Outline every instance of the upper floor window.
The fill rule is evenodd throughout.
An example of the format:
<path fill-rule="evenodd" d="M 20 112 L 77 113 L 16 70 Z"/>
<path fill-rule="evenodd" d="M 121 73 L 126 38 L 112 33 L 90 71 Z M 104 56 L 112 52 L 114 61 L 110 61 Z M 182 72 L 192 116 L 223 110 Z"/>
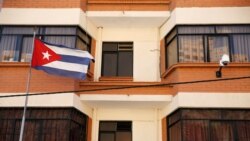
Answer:
<path fill-rule="evenodd" d="M 102 54 L 102 76 L 124 76 L 128 77 L 133 76 L 133 43 L 131 42 L 105 42 L 103 43 Z"/>
<path fill-rule="evenodd" d="M 166 37 L 165 41 L 166 43 L 166 67 L 168 68 L 174 64 L 181 62 L 218 62 L 223 54 L 229 54 L 231 62 L 250 62 L 250 25 L 239 25 L 235 26 L 225 25 L 226 26 L 221 25 L 205 26 L 206 25 L 201 26 L 197 26 L 193 25 L 192 26 L 182 25 L 177 25 Z"/>
<path fill-rule="evenodd" d="M 39 26 L 35 28 L 32 26 L 0 26 L 0 62 L 28 62 L 31 60 L 32 54 L 33 33 L 36 32 L 36 37 L 40 38 L 44 41 L 50 43 L 62 45 L 72 48 L 76 48 L 89 51 L 90 53 L 91 41 L 91 37 L 88 35 L 82 30 L 76 26 L 66 26 L 68 27 L 61 26 L 55 27 L 57 26 Z"/>

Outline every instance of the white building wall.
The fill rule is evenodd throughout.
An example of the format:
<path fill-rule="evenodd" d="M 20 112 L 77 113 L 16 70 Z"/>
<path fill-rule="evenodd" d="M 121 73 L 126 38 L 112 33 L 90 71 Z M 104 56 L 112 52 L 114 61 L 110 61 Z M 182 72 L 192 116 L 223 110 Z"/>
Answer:
<path fill-rule="evenodd" d="M 134 47 L 133 50 L 134 54 L 133 63 L 133 77 L 134 81 L 160 81 L 159 70 L 159 40 L 158 38 L 159 32 L 158 28 L 103 28 L 102 31 L 102 42 L 109 41 L 115 42 L 130 41 L 134 43 Z M 101 66 L 100 66 L 96 68 L 97 71 L 101 71 Z M 100 74 L 100 73 L 97 73 L 99 76 L 94 76 L 98 78 L 100 77 Z M 101 56 L 96 57 L 101 59 Z M 97 54 L 101 55 L 101 52 Z"/>
<path fill-rule="evenodd" d="M 93 141 L 98 141 L 99 123 L 99 121 L 132 121 L 132 140 L 135 141 L 161 141 L 159 140 L 158 139 L 158 135 L 159 129 L 158 131 L 159 126 L 157 121 L 158 121 L 157 117 L 158 111 L 157 109 L 138 109 L 134 108 L 134 109 L 113 108 L 107 109 L 109 108 L 96 108 L 94 111 L 93 121 L 92 140 Z"/>
<path fill-rule="evenodd" d="M 78 25 L 87 31 L 93 38 L 97 38 L 97 29 L 95 25 L 90 21 L 86 18 L 86 14 L 79 8 L 55 8 L 57 9 L 49 8 L 2 8 L 0 14 L 0 24 L 3 25 Z"/>
<path fill-rule="evenodd" d="M 79 110 L 87 115 L 92 118 L 93 112 L 92 114 L 92 109 L 88 106 L 81 102 L 79 96 L 73 93 L 61 93 L 59 94 L 41 95 L 37 95 L 29 96 L 28 99 L 28 107 L 73 107 Z M 6 98 L 0 97 L 0 107 L 24 107 L 25 102 L 25 98 L 25 94 L 15 93 L 0 93 L 1 96 L 11 96 L 9 97 L 4 97 Z M 17 97 L 13 95 L 15 95 L 24 95 L 24 96 L 19 96 Z"/>

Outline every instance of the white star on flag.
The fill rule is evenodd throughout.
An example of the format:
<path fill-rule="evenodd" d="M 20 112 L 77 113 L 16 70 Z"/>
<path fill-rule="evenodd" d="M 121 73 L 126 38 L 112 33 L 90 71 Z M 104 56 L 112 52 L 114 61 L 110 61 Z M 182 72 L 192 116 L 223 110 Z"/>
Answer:
<path fill-rule="evenodd" d="M 47 50 L 46 52 L 42 52 L 43 56 L 43 59 L 47 58 L 45 59 L 49 60 L 50 55 L 51 56 L 48 52 Z"/>

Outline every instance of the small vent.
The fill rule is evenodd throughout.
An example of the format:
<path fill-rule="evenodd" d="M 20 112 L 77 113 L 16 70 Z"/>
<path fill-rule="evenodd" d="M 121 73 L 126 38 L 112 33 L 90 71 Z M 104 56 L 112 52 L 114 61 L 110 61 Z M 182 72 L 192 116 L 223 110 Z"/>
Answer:
<path fill-rule="evenodd" d="M 118 46 L 118 50 L 121 51 L 129 51 L 133 50 L 133 44 L 131 43 L 119 43 Z"/>

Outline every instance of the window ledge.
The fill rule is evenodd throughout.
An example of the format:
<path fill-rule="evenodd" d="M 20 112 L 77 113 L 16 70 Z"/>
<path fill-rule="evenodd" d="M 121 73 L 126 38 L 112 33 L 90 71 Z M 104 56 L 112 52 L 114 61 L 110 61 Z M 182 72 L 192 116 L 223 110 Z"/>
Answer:
<path fill-rule="evenodd" d="M 0 62 L 0 67 L 29 67 L 30 63 L 28 62 Z"/>
<path fill-rule="evenodd" d="M 132 82 L 133 81 L 133 77 L 101 77 L 100 76 L 99 81 L 105 81 L 112 82 L 116 81 L 123 82 Z"/>
<path fill-rule="evenodd" d="M 219 64 L 217 63 L 179 63 L 174 65 L 173 65 L 167 69 L 166 70 L 163 74 L 162 72 L 161 78 L 165 79 L 166 77 L 174 71 L 179 68 L 206 68 L 204 67 L 211 68 L 219 68 Z M 228 66 L 224 66 L 227 67 L 234 68 L 239 67 L 243 68 L 244 67 L 250 68 L 250 62 L 233 62 L 233 63 L 231 62 Z"/>

